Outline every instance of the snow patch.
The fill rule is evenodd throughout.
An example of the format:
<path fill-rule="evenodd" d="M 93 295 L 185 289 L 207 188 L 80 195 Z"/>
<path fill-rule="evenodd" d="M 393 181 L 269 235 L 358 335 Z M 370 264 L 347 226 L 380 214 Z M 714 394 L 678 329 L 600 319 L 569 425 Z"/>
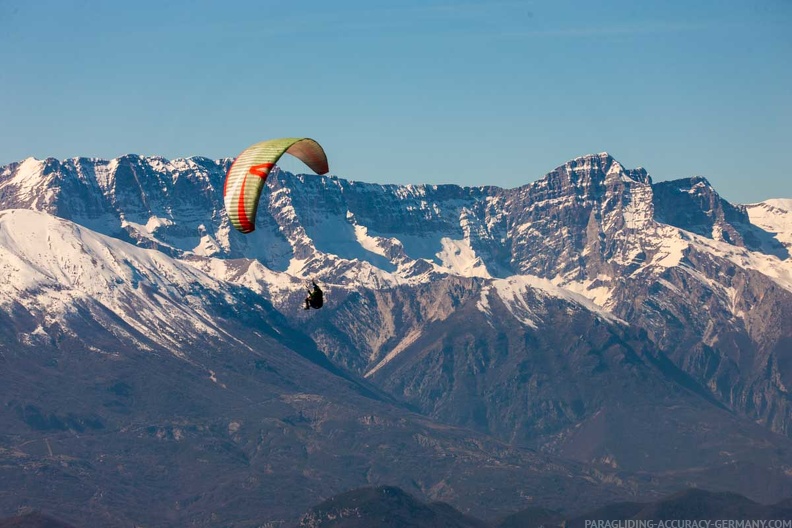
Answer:
<path fill-rule="evenodd" d="M 489 278 L 491 277 L 480 257 L 475 252 L 472 248 L 468 239 L 456 240 L 446 237 L 442 237 L 441 242 L 442 248 L 436 255 L 440 261 L 441 265 L 451 272 L 467 277 L 478 277 Z"/>
<path fill-rule="evenodd" d="M 775 235 L 776 240 L 792 251 L 792 199 L 773 199 L 767 201 L 755 204 L 747 205 L 746 208 L 751 223 L 755 225 L 763 230 Z"/>
<path fill-rule="evenodd" d="M 593 280 L 577 281 L 565 281 L 559 277 L 550 281 L 556 286 L 588 300 L 601 310 L 605 310 L 606 313 L 610 313 L 608 310 L 609 304 L 612 299 L 613 291 L 607 284 L 611 281 L 610 277 L 602 275 Z"/>
<path fill-rule="evenodd" d="M 763 202 L 768 205 L 775 208 L 784 210 L 784 211 L 792 213 L 792 199 L 770 199 Z"/>
<path fill-rule="evenodd" d="M 689 247 L 689 243 L 682 238 L 678 232 L 673 235 L 662 237 L 660 246 L 655 253 L 652 263 L 663 268 L 671 268 L 679 265 L 683 259 L 685 250 Z"/>
<path fill-rule="evenodd" d="M 477 302 L 476 306 L 479 311 L 485 314 L 488 320 L 490 320 L 490 325 L 492 325 L 491 321 L 492 315 L 492 309 L 489 302 L 489 297 L 493 288 L 489 285 L 482 288 L 479 299 Z"/>
<path fill-rule="evenodd" d="M 387 255 L 379 244 L 378 237 L 373 237 L 368 235 L 368 228 L 360 225 L 355 225 L 354 229 L 356 239 L 363 248 L 371 252 L 387 258 Z"/>
<path fill-rule="evenodd" d="M 770 278 L 780 286 L 787 290 L 792 292 L 792 257 L 782 260 L 776 256 L 752 251 L 742 247 L 732 245 L 728 243 L 711 239 L 697 235 L 691 235 L 692 243 L 700 250 L 728 260 L 734 264 L 744 269 L 750 269 L 763 274 Z M 705 279 L 708 284 L 713 281 Z"/>
<path fill-rule="evenodd" d="M 491 284 L 492 288 L 504 303 L 507 308 L 517 320 L 532 328 L 537 328 L 540 321 L 539 315 L 535 310 L 540 307 L 530 306 L 528 293 L 529 289 L 539 293 L 538 297 L 552 297 L 562 299 L 579 306 L 613 323 L 627 324 L 587 297 L 566 287 L 561 287 L 546 279 L 528 275 L 519 275 L 501 279 L 493 280 Z M 597 287 L 587 290 L 583 283 L 573 284 L 572 287 L 587 292 L 605 304 L 610 297 L 610 290 L 604 287 Z M 491 317 L 489 301 L 482 291 L 482 297 L 477 304 L 478 309 Z"/>
<path fill-rule="evenodd" d="M 45 166 L 45 162 L 31 157 L 24 160 L 19 166 L 13 178 L 8 181 L 8 184 L 17 188 L 20 196 L 27 196 L 40 187 L 42 183 L 41 179 Z"/>

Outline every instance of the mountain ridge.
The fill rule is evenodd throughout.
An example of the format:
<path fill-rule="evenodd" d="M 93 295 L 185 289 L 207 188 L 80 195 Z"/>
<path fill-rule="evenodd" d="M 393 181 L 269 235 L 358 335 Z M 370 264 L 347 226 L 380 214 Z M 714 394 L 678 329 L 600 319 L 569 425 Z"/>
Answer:
<path fill-rule="evenodd" d="M 57 462 L 80 461 L 63 474 L 84 483 L 97 478 L 109 493 L 114 484 L 90 450 L 72 448 L 68 459 L 59 458 L 57 446 L 73 434 L 100 435 L 127 416 L 147 425 L 141 437 L 107 435 L 136 456 L 149 456 L 145 449 L 185 441 L 196 458 L 205 458 L 225 476 L 216 490 L 186 484 L 175 511 L 162 503 L 154 510 L 204 525 L 212 521 L 192 497 L 229 499 L 233 486 L 252 478 L 249 490 L 273 490 L 260 476 L 271 470 L 295 499 L 270 520 L 290 518 L 314 496 L 327 496 L 362 484 L 398 484 L 420 496 L 491 516 L 542 501 L 552 507 L 585 489 L 589 507 L 617 498 L 654 497 L 690 484 L 771 501 L 792 495 L 792 411 L 789 403 L 792 302 L 792 215 L 783 199 L 744 206 L 729 205 L 704 179 L 654 183 L 644 169 L 627 170 L 606 152 L 572 159 L 543 178 L 517 188 L 378 185 L 276 171 L 270 176 L 253 235 L 243 236 L 229 229 L 220 194 L 227 160 L 146 158 L 132 155 L 112 160 L 29 160 L 0 168 L 0 245 L 4 272 L 0 287 L 0 350 L 9 378 L 3 402 L 9 412 L 3 449 L 14 479 L 27 491 Z M 328 300 L 321 312 L 300 310 L 306 278 L 320 281 Z M 261 416 L 250 411 L 232 427 L 224 414 L 256 398 L 257 391 L 274 396 Z M 180 380 L 185 392 L 163 399 L 141 398 L 142 387 L 166 387 L 168 376 Z M 94 499 L 93 508 L 131 520 L 136 503 Z M 281 431 L 296 447 L 272 451 L 273 432 Z M 101 389 L 94 388 L 76 359 L 105 378 Z M 260 452 L 277 452 L 278 464 L 270 468 L 257 457 Z M 332 452 L 358 469 L 345 475 Z M 44 375 L 58 382 L 47 392 L 37 388 Z M 51 399 L 58 390 L 75 395 L 62 402 Z M 209 388 L 219 400 L 210 405 L 201 394 Z M 71 487 L 74 497 L 89 498 L 88 489 Z M 167 475 L 169 461 L 150 458 Z M 39 447 L 20 456 L 19 444 Z M 121 476 L 132 481 L 146 476 L 133 472 Z M 202 456 L 218 446 L 225 455 Z M 367 455 L 355 458 L 346 445 Z"/>

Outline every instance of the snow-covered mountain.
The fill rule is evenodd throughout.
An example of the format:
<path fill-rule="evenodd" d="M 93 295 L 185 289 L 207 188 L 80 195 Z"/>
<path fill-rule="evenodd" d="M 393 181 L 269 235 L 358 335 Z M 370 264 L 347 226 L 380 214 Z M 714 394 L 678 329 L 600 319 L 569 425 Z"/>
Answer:
<path fill-rule="evenodd" d="M 398 471 L 367 450 L 363 481 L 338 476 L 334 469 L 303 475 L 313 487 L 335 494 L 344 486 L 397 483 L 425 498 L 448 500 L 465 511 L 503 515 L 464 473 L 486 475 L 485 466 L 513 467 L 515 478 L 525 468 L 506 459 L 540 451 L 573 465 L 560 469 L 570 490 L 596 475 L 589 507 L 607 495 L 626 497 L 693 485 L 740 492 L 758 500 L 777 500 L 792 494 L 792 403 L 792 201 L 779 199 L 745 206 L 729 204 L 701 177 L 654 184 L 644 169 L 628 170 L 606 153 L 573 159 L 539 180 L 519 188 L 365 184 L 336 178 L 275 172 L 268 181 L 254 234 L 242 235 L 230 228 L 223 209 L 222 182 L 230 160 L 147 158 L 131 155 L 116 159 L 28 160 L 0 168 L 0 337 L 0 351 L 20 374 L 32 354 L 45 363 L 25 379 L 36 382 L 74 352 L 93 369 L 108 369 L 107 361 L 187 366 L 190 398 L 209 386 L 226 395 L 206 413 L 226 419 L 231 392 L 250 402 L 256 390 L 316 414 L 305 430 L 282 424 L 303 446 L 346 459 L 348 452 L 324 443 L 327 433 L 346 446 L 364 443 L 372 425 L 417 439 L 422 448 L 448 456 L 466 434 L 479 446 L 480 455 L 467 454 L 454 479 L 427 467 L 416 480 L 417 462 L 409 457 Z M 105 410 L 71 414 L 17 381 L 21 395 L 4 395 L 17 444 L 6 442 L 5 449 L 40 436 L 22 431 L 37 424 L 66 436 L 76 425 L 107 422 Z M 504 479 L 518 496 L 494 502 L 513 511 L 548 498 L 539 480 L 519 483 Z M 306 280 L 314 277 L 325 289 L 328 304 L 319 312 L 300 310 Z M 267 450 L 260 437 L 234 440 L 245 458 Z M 109 370 L 107 390 L 122 402 L 130 384 Z M 198 426 L 193 418 L 154 427 L 167 437 Z M 327 412 L 355 394 L 334 430 Z M 263 370 L 268 378 L 254 382 L 244 376 Z M 154 398 L 144 412 L 162 416 Z"/>
<path fill-rule="evenodd" d="M 478 432 L 436 423 L 417 414 L 368 382 L 331 364 L 310 339 L 252 290 L 210 276 L 190 265 L 155 250 L 140 248 L 40 211 L 12 209 L 0 211 L 0 346 L 0 479 L 6 492 L 0 495 L 0 511 L 5 515 L 31 508 L 46 511 L 80 525 L 123 526 L 137 525 L 256 526 L 286 523 L 315 501 L 338 491 L 381 481 L 396 482 L 425 496 L 471 502 L 469 508 L 493 515 L 503 508 L 517 509 L 526 501 L 521 490 L 568 488 L 566 494 L 591 496 L 590 505 L 621 495 L 608 473 L 503 443 Z"/>
<path fill-rule="evenodd" d="M 486 291 L 500 296 L 499 281 L 524 276 L 545 279 L 569 299 L 576 293 L 578 301 L 648 330 L 649 338 L 679 366 L 729 406 L 786 433 L 790 431 L 790 409 L 785 395 L 791 379 L 784 359 L 777 356 L 787 348 L 792 271 L 789 199 L 744 206 L 728 204 L 702 177 L 654 184 L 644 169 L 628 170 L 605 153 L 574 159 L 535 182 L 519 188 L 374 185 L 340 179 L 280 172 L 271 176 L 253 235 L 242 236 L 228 226 L 220 192 L 229 160 L 143 158 L 131 155 L 109 161 L 79 158 L 65 161 L 29 159 L 3 168 L 0 178 L 0 204 L 5 208 L 32 208 L 65 218 L 96 231 L 183 259 L 213 276 L 241 284 L 263 294 L 287 314 L 300 299 L 300 282 L 309 277 L 318 278 L 339 301 L 359 289 L 378 291 L 408 284 L 429 283 L 442 276 L 477 278 L 497 286 Z M 325 349 L 329 356 L 365 354 L 344 360 L 364 375 L 397 348 L 379 345 L 388 332 L 372 328 L 372 339 L 351 351 Z M 399 343 L 417 330 L 405 327 Z"/>

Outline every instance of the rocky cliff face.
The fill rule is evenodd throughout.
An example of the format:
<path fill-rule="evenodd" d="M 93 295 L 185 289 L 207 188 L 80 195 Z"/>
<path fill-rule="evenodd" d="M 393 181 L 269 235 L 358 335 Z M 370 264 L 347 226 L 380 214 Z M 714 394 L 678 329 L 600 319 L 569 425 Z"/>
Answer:
<path fill-rule="evenodd" d="M 59 228 L 24 211 L 5 212 L 3 248 L 14 255 L 3 268 L 20 283 L 2 283 L 0 299 L 11 310 L 1 326 L 4 349 L 21 356 L 37 345 L 58 351 L 68 340 L 104 351 L 118 342 L 194 361 L 195 351 L 247 346 L 257 331 L 311 363 L 380 397 L 404 403 L 428 419 L 502 442 L 514 449 L 530 448 L 582 464 L 620 489 L 640 493 L 683 482 L 775 501 L 788 494 L 792 464 L 790 388 L 792 373 L 792 203 L 783 199 L 745 206 L 728 204 L 702 177 L 654 184 L 644 169 L 629 170 L 605 153 L 572 159 L 543 178 L 519 188 L 373 185 L 336 178 L 275 172 L 268 181 L 254 234 L 241 235 L 230 228 L 222 206 L 222 182 L 229 160 L 143 158 L 131 155 L 114 160 L 26 160 L 0 169 L 0 208 L 39 210 L 66 220 Z M 410 490 L 441 500 L 460 498 L 460 482 L 442 484 L 428 476 Z M 328 304 L 319 312 L 300 310 L 304 280 L 315 277 L 324 287 Z M 52 268 L 42 265 L 65 250 L 62 239 L 77 253 Z M 655 484 L 635 484 L 633 473 L 656 475 Z M 100 342 L 73 327 L 76 316 L 93 335 L 107 335 Z M 43 244 L 33 253 L 19 252 L 28 238 Z M 151 251 L 140 261 L 126 242 Z M 421 432 L 421 445 L 430 449 L 438 441 Z M 90 274 L 94 262 L 107 272 Z"/>

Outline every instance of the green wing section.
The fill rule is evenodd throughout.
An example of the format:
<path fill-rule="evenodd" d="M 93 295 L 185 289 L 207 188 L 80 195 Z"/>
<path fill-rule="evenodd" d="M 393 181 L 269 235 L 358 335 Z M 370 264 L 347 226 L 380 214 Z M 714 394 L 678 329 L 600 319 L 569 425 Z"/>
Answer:
<path fill-rule="evenodd" d="M 271 170 L 284 153 L 292 155 L 304 162 L 309 168 L 318 174 L 324 174 L 330 171 L 324 150 L 315 140 L 308 138 L 279 138 L 260 142 L 245 149 L 233 163 L 226 176 L 224 191 L 225 208 L 230 221 L 235 228 L 243 233 L 252 232 L 255 228 L 254 224 L 259 200 L 265 181 Z"/>

